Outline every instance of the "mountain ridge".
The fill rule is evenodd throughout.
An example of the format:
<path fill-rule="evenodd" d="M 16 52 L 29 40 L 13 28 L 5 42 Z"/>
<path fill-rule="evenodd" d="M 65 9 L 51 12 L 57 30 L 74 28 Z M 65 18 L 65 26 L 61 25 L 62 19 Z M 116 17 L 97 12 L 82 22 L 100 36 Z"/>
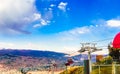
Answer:
<path fill-rule="evenodd" d="M 0 55 L 4 55 L 9 54 L 19 56 L 26 56 L 39 57 L 53 57 L 53 58 L 61 56 L 63 57 L 67 54 L 58 52 L 50 51 L 45 51 L 37 50 L 33 50 L 27 49 L 29 50 L 24 49 L 20 50 L 16 49 L 1 49 L 0 51 Z"/>
<path fill-rule="evenodd" d="M 23 50 L 25 49 L 20 50 L 14 49 L 1 49 L 0 52 L 0 66 L 1 64 L 4 68 L 4 69 L 8 68 L 9 69 L 14 69 L 12 68 L 19 69 L 25 67 L 34 67 L 38 68 L 46 65 L 52 63 L 50 62 L 55 61 L 56 64 L 62 64 L 63 66 L 63 61 L 64 63 L 66 59 L 65 55 L 67 54 L 50 51 L 46 51 L 34 50 L 25 50 L 27 49 Z"/>

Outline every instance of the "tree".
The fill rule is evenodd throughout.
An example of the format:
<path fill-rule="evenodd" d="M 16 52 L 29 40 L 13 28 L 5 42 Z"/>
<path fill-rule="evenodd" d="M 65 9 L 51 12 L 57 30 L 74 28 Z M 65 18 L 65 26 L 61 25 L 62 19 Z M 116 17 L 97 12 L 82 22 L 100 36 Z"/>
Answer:
<path fill-rule="evenodd" d="M 107 56 L 103 58 L 96 62 L 98 64 L 112 64 L 112 57 L 111 56 Z"/>
<path fill-rule="evenodd" d="M 116 48 L 112 47 L 109 45 L 108 46 L 109 54 L 113 59 L 113 61 L 115 61 L 119 63 L 120 63 L 120 48 Z"/>

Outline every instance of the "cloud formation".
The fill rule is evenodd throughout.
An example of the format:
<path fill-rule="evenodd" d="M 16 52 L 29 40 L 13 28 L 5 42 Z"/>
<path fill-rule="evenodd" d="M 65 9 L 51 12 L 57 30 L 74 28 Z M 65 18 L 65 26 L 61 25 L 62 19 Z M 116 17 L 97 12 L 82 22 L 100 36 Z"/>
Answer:
<path fill-rule="evenodd" d="M 120 20 L 111 19 L 113 20 L 109 20 L 105 23 L 107 23 L 107 26 L 112 27 L 120 27 Z"/>
<path fill-rule="evenodd" d="M 35 0 L 0 0 L 0 32 L 3 33 L 9 33 L 7 34 L 12 33 L 10 34 L 14 33 L 13 34 L 17 33 L 15 34 L 22 33 L 27 34 L 30 32 L 26 30 L 25 29 L 25 28 L 29 22 L 26 18 L 30 18 L 30 16 L 34 14 L 36 10 L 35 7 L 34 2 L 35 4 Z"/>
<path fill-rule="evenodd" d="M 43 8 L 44 11 L 39 19 L 40 20 L 36 20 L 39 22 L 35 24 L 34 23 L 33 28 L 37 28 L 48 25 L 50 24 L 53 17 L 53 15 L 54 17 L 53 12 L 59 13 L 58 14 L 60 13 L 55 11 L 57 10 L 53 9 L 56 8 L 56 7 L 62 11 L 64 11 L 65 13 L 67 4 L 66 2 L 60 2 L 58 5 L 58 6 L 54 4 L 51 4 L 47 7 Z"/>
<path fill-rule="evenodd" d="M 58 6 L 59 9 L 65 12 L 66 11 L 66 7 L 68 3 L 64 2 L 60 2 L 60 4 Z"/>
<path fill-rule="evenodd" d="M 45 8 L 45 10 L 46 10 L 44 14 L 40 15 L 39 13 L 40 17 L 41 18 L 37 19 L 38 23 L 37 22 L 34 26 L 33 24 L 33 28 L 40 28 L 38 27 L 49 25 L 51 22 L 52 17 L 53 19 L 53 12 L 52 8 Z"/>
<path fill-rule="evenodd" d="M 15 44 L 13 43 L 4 42 L 0 42 L 0 48 L 2 48 L 9 47 L 7 48 L 15 47 Z"/>
<path fill-rule="evenodd" d="M 14 34 L 30 34 L 31 32 L 27 30 L 27 27 L 31 25 L 28 24 L 32 24 L 33 26 L 33 28 L 37 28 L 48 25 L 51 23 L 51 19 L 53 18 L 53 7 L 55 7 L 55 5 L 53 4 L 49 5 L 51 6 L 47 8 L 43 8 L 44 10 L 43 14 L 42 12 L 41 14 L 39 10 L 39 13 L 38 11 L 35 4 L 36 0 L 8 0 L 10 1 L 6 0 L 0 0 L 0 35 L 1 33 L 4 34 L 11 34 L 9 35 Z M 58 7 L 63 11 L 67 10 L 66 9 L 66 7 L 67 3 L 65 3 L 61 2 Z"/>
<path fill-rule="evenodd" d="M 120 20 L 111 19 L 109 20 L 104 21 L 106 20 L 99 20 L 93 21 L 95 22 L 91 25 L 80 27 L 74 28 L 70 30 L 61 32 L 58 34 L 58 36 L 61 40 L 66 41 L 79 41 L 77 40 L 82 41 L 86 41 L 91 42 L 88 40 L 91 39 L 89 40 L 93 40 L 94 41 L 100 39 L 98 38 L 102 39 L 101 38 L 105 39 L 109 38 L 113 38 L 113 37 L 115 34 L 116 33 L 120 31 L 120 27 L 119 29 L 120 25 Z M 113 31 L 115 32 L 112 32 Z M 89 36 L 89 39 L 88 38 Z"/>
<path fill-rule="evenodd" d="M 67 41 L 65 40 L 70 41 L 78 39 L 78 37 L 82 35 L 87 34 L 90 32 L 90 28 L 87 26 L 83 26 L 85 27 L 77 27 L 70 30 L 61 32 L 57 34 L 60 38 L 61 40 L 65 41 Z"/>

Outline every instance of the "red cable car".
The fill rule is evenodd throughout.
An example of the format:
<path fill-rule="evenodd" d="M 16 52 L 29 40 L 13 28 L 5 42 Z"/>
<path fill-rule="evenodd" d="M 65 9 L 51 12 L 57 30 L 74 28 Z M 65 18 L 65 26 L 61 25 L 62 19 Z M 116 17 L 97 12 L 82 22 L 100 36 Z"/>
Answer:
<path fill-rule="evenodd" d="M 117 35 L 116 33 L 116 37 L 115 35 L 112 45 L 113 45 L 113 48 L 115 48 L 119 49 L 120 47 L 120 31 Z"/>

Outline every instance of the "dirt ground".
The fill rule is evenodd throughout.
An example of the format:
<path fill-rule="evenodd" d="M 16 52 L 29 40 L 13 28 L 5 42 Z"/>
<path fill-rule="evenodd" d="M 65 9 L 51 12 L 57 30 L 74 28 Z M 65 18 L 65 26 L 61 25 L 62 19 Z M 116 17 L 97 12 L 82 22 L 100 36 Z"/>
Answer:
<path fill-rule="evenodd" d="M 31 71 L 26 74 L 58 74 L 63 71 L 57 71 L 53 72 L 49 71 Z"/>

